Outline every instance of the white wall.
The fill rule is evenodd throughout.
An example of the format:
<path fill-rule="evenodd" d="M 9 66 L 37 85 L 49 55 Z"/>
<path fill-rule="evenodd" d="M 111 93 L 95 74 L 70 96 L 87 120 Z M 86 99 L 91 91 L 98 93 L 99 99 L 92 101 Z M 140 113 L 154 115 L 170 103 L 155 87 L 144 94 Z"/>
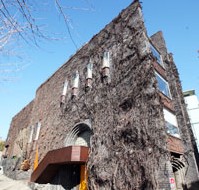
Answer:
<path fill-rule="evenodd" d="M 187 105 L 188 115 L 189 113 L 190 120 L 192 127 L 193 132 L 196 139 L 196 141 L 198 149 L 199 151 L 199 103 L 198 99 L 196 95 L 192 95 L 185 97 L 185 101 Z"/>

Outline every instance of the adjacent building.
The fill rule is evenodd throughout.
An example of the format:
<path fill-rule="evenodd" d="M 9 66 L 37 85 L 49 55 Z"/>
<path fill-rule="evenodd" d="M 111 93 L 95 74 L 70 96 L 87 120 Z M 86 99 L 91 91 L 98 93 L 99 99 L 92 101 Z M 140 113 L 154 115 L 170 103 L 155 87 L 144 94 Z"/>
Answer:
<path fill-rule="evenodd" d="M 192 127 L 192 128 L 196 142 L 198 150 L 199 148 L 199 102 L 197 97 L 195 93 L 195 90 L 188 90 L 190 91 L 185 91 L 184 94 L 185 102 L 187 106 L 187 109 L 189 116 Z"/>
<path fill-rule="evenodd" d="M 108 190 L 112 189 L 123 190 L 153 189 L 163 190 L 191 188 L 198 179 L 198 175 L 192 142 L 191 127 L 184 100 L 178 72 L 172 56 L 167 50 L 161 31 L 149 37 L 145 28 L 140 3 L 135 1 L 118 15 L 115 19 L 96 35 L 37 89 L 35 99 L 13 118 L 7 138 L 7 157 L 17 156 L 29 160 L 33 171 L 30 181 L 41 183 L 61 184 L 64 189 L 90 189 Z"/>
<path fill-rule="evenodd" d="M 191 131 L 194 141 L 193 139 L 193 144 L 194 152 L 198 168 L 199 170 L 199 139 L 198 141 L 199 137 L 199 102 L 197 97 L 195 93 L 195 90 L 189 90 L 184 92 L 184 97 L 187 108 L 188 113 L 190 120 L 190 122 L 192 127 L 192 131 Z"/>

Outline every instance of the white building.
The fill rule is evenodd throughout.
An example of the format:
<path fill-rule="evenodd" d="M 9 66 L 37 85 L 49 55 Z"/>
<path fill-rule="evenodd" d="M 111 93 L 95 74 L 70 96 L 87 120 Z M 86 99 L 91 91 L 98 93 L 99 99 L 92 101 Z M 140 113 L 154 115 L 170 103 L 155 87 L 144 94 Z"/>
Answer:
<path fill-rule="evenodd" d="M 198 151 L 199 149 L 199 102 L 197 97 L 195 93 L 195 90 L 188 90 L 190 91 L 185 91 L 184 94 L 185 101 L 187 105 L 188 115 L 189 113 L 190 120 L 192 127 L 193 132 L 196 140 Z"/>

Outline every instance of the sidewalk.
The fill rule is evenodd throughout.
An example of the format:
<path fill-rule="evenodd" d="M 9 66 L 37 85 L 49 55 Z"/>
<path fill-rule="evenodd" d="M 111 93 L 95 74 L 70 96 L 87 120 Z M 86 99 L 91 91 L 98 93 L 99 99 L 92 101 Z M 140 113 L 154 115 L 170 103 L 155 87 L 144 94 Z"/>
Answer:
<path fill-rule="evenodd" d="M 32 190 L 27 186 L 27 182 L 23 181 L 19 181 L 13 180 L 9 178 L 4 175 L 1 175 L 0 173 L 0 190 Z"/>

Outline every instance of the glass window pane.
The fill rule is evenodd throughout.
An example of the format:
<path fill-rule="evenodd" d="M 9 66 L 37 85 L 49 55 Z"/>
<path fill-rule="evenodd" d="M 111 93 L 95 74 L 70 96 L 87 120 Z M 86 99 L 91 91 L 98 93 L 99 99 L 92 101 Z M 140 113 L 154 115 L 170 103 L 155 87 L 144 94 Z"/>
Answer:
<path fill-rule="evenodd" d="M 150 48 L 153 55 L 157 62 L 164 67 L 160 53 L 156 50 L 154 46 L 150 44 Z"/>
<path fill-rule="evenodd" d="M 37 123 L 35 129 L 35 136 L 34 140 L 38 140 L 39 135 L 40 131 L 41 125 L 40 123 Z"/>
<path fill-rule="evenodd" d="M 176 137 L 180 138 L 180 135 L 179 130 L 177 124 L 177 120 L 176 115 L 175 115 L 166 109 L 163 109 L 164 116 L 166 129 L 168 134 L 169 134 Z"/>
<path fill-rule="evenodd" d="M 29 143 L 31 143 L 33 139 L 34 127 L 35 126 L 30 126 L 30 132 Z"/>
<path fill-rule="evenodd" d="M 158 83 L 158 87 L 161 92 L 168 97 L 171 98 L 169 87 L 167 82 L 161 77 L 159 77 L 161 76 L 156 73 L 156 78 Z"/>
<path fill-rule="evenodd" d="M 178 127 L 177 127 L 166 121 L 166 127 L 167 133 L 173 136 L 180 138 L 179 130 Z"/>

